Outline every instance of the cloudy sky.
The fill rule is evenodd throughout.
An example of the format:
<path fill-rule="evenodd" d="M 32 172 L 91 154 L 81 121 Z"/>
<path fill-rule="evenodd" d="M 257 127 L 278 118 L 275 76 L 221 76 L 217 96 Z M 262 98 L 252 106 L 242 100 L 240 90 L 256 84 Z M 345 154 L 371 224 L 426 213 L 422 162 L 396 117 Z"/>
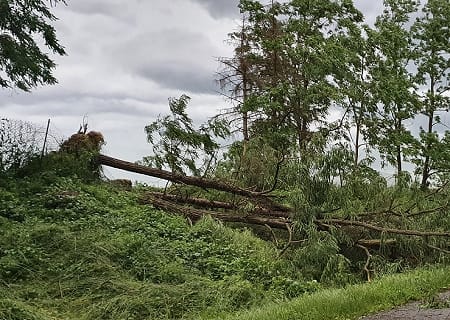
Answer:
<path fill-rule="evenodd" d="M 58 66 L 54 73 L 60 83 L 56 85 L 38 88 L 31 93 L 24 93 L 13 90 L 0 90 L 0 117 L 26 120 L 45 126 L 47 119 L 51 119 L 51 131 L 59 139 L 69 136 L 77 131 L 85 115 L 88 119 L 89 129 L 103 132 L 107 143 L 104 152 L 109 155 L 129 161 L 136 161 L 151 153 L 151 147 L 146 141 L 144 126 L 155 120 L 157 116 L 168 111 L 168 98 L 188 94 L 192 98 L 188 111 L 197 123 L 230 106 L 218 93 L 219 89 L 214 80 L 218 68 L 217 57 L 231 56 L 232 48 L 226 44 L 227 34 L 235 30 L 239 22 L 237 0 L 115 0 L 67 0 L 67 6 L 59 5 L 53 10 L 59 20 L 55 25 L 60 40 L 69 55 L 56 58 Z M 382 0 L 355 0 L 356 6 L 366 14 L 368 24 L 382 11 Z M 106 168 L 106 173 L 113 178 L 126 177 L 146 182 L 145 178 Z"/>

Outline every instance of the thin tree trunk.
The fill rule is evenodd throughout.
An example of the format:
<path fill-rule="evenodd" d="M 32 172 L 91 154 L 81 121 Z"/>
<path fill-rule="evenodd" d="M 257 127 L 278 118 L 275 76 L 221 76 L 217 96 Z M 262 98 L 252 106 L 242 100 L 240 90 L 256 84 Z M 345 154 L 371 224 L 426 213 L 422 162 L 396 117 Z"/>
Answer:
<path fill-rule="evenodd" d="M 399 178 L 402 172 L 402 160 L 401 151 L 401 147 L 399 144 L 396 148 L 396 153 L 397 153 L 396 157 L 397 165 L 397 174 Z"/>
<path fill-rule="evenodd" d="M 354 165 L 355 170 L 358 166 L 359 160 L 359 154 L 360 142 L 359 144 L 360 136 L 360 125 L 359 120 L 356 120 L 355 118 L 356 126 L 356 131 L 355 144 L 355 148 Z"/>
<path fill-rule="evenodd" d="M 431 161 L 429 153 L 432 146 L 428 141 L 424 149 L 425 154 L 424 165 L 423 169 L 422 174 L 421 188 L 426 189 L 428 186 L 428 181 L 430 174 L 430 161 Z M 433 132 L 433 125 L 435 105 L 434 98 L 434 93 L 435 81 L 433 76 L 431 76 L 430 90 L 431 94 L 430 103 L 430 108 L 428 114 L 428 128 L 427 133 L 430 134 Z"/>
<path fill-rule="evenodd" d="M 424 150 L 425 152 L 424 166 L 423 168 L 422 175 L 421 188 L 426 189 L 428 186 L 428 181 L 430 169 L 430 159 L 429 152 L 431 147 L 430 143 L 427 143 Z M 434 112 L 433 112 L 429 115 L 428 124 L 428 129 L 427 133 L 432 133 L 433 123 Z"/>
<path fill-rule="evenodd" d="M 244 52 L 243 48 L 247 46 L 247 44 L 244 30 L 245 28 L 245 19 L 243 19 L 242 29 L 241 36 L 241 41 L 240 45 L 241 45 L 240 59 L 239 64 L 240 62 L 240 69 L 242 73 L 242 85 L 243 105 L 247 101 L 248 95 L 248 63 L 244 56 Z M 242 114 L 243 128 L 242 128 L 244 143 L 244 152 L 246 148 L 246 142 L 249 141 L 248 122 L 248 112 L 244 111 Z"/>

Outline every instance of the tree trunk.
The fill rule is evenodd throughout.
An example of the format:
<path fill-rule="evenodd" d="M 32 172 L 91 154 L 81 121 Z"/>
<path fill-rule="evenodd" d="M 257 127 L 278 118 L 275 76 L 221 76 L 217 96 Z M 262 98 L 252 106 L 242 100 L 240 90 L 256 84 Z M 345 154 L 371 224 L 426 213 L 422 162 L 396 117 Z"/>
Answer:
<path fill-rule="evenodd" d="M 398 145 L 396 148 L 396 152 L 397 170 L 397 175 L 399 179 L 402 172 L 402 163 L 401 150 L 401 146 Z"/>
<path fill-rule="evenodd" d="M 149 192 L 140 199 L 140 202 L 144 204 L 148 203 L 152 203 L 152 199 L 157 198 L 164 200 L 178 203 L 183 204 L 187 204 L 192 205 L 203 208 L 218 209 L 223 209 L 242 212 L 242 213 L 263 216 L 281 218 L 290 218 L 292 214 L 291 212 L 271 210 L 261 207 L 256 207 L 252 209 L 248 210 L 243 209 L 237 204 L 227 202 L 208 200 L 210 199 L 185 197 L 171 194 L 166 194 L 158 192 Z"/>
<path fill-rule="evenodd" d="M 355 170 L 358 166 L 359 160 L 359 150 L 360 146 L 359 142 L 360 138 L 360 125 L 358 120 L 356 120 L 356 130 L 355 145 L 355 149 L 354 164 L 354 168 Z"/>
<path fill-rule="evenodd" d="M 424 165 L 422 173 L 421 189 L 426 189 L 428 186 L 428 179 L 430 175 L 430 163 L 431 159 L 429 153 L 432 147 L 430 143 L 427 143 L 424 149 Z M 435 81 L 433 76 L 431 76 L 430 91 L 431 95 L 430 102 L 430 106 L 428 112 L 428 124 L 427 133 L 430 134 L 433 132 L 433 125 L 435 106 L 434 98 L 435 90 Z"/>
<path fill-rule="evenodd" d="M 148 167 L 125 161 L 100 154 L 98 157 L 98 163 L 104 165 L 128 171 L 155 177 L 177 183 L 181 183 L 207 189 L 209 188 L 245 197 L 264 204 L 264 206 L 270 209 L 287 212 L 290 211 L 290 208 L 273 202 L 266 194 L 245 189 L 223 182 L 215 180 L 192 176 L 186 176 L 182 174 L 171 172 L 164 170 Z"/>
<path fill-rule="evenodd" d="M 203 210 L 195 209 L 191 207 L 181 206 L 165 200 L 154 197 L 151 199 L 151 203 L 157 208 L 182 215 L 192 219 L 197 220 L 205 216 L 210 216 L 221 221 L 228 222 L 236 222 L 267 226 L 280 229 L 287 229 L 291 221 L 283 218 L 265 217 L 257 215 L 241 215 L 226 213 Z"/>

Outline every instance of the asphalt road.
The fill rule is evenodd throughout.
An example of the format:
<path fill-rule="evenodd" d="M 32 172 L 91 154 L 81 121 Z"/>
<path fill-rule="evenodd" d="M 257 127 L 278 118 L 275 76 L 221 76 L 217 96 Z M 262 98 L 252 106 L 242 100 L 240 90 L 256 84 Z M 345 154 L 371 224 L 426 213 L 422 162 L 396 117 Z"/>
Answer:
<path fill-rule="evenodd" d="M 360 320 L 428 320 L 450 320 L 450 308 L 436 308 L 432 308 L 425 303 L 417 302 L 413 302 L 403 306 L 387 311 L 364 317 L 360 318 Z M 441 305 L 445 305 L 449 306 L 450 296 L 450 291 L 446 291 L 448 292 L 441 293 L 436 300 L 436 307 L 437 307 L 441 304 L 438 302 L 442 302 Z"/>

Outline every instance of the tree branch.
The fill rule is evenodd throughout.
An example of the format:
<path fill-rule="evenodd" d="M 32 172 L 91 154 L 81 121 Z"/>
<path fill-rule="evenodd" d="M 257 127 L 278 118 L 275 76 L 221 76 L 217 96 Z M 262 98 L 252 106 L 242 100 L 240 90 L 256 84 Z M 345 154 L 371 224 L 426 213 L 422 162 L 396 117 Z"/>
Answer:
<path fill-rule="evenodd" d="M 428 231 L 406 230 L 402 229 L 386 228 L 359 221 L 350 220 L 332 219 L 325 219 L 321 220 L 317 220 L 317 222 L 322 223 L 338 225 L 349 226 L 356 226 L 384 233 L 397 234 L 415 236 L 433 236 L 446 237 L 450 237 L 450 232 L 440 232 Z"/>
<path fill-rule="evenodd" d="M 367 247 L 364 246 L 359 244 L 356 244 L 356 247 L 360 248 L 365 251 L 367 258 L 364 266 L 363 269 L 366 273 L 367 277 L 367 281 L 370 282 L 371 282 L 371 277 L 370 270 L 368 269 L 372 255 L 370 253 Z"/>

